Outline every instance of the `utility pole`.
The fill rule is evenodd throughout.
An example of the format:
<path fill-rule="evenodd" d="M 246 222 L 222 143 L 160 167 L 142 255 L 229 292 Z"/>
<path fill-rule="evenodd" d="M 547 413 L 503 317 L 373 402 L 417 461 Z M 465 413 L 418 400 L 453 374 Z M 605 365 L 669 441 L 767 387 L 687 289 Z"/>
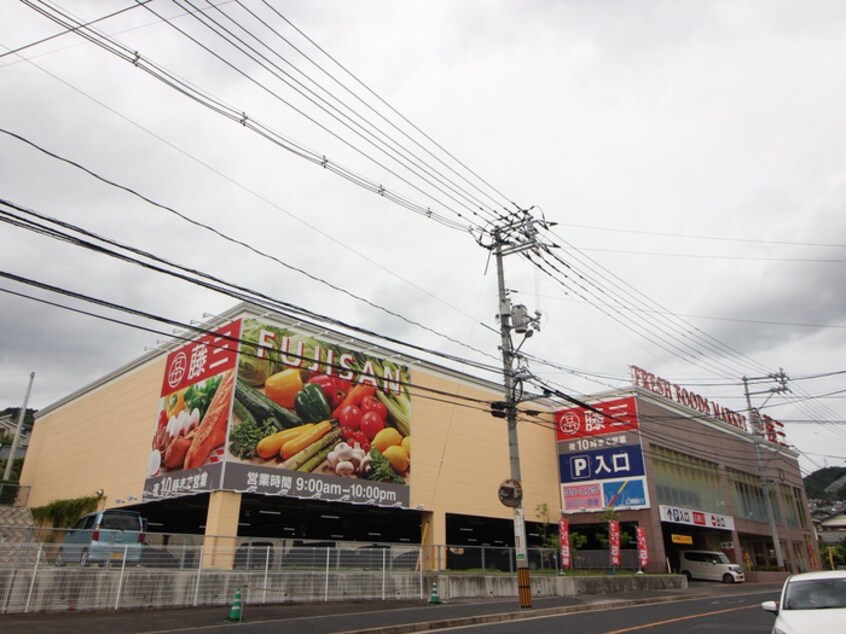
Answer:
<path fill-rule="evenodd" d="M 774 510 L 770 494 L 769 480 L 766 475 L 761 449 L 762 435 L 762 424 L 758 410 L 752 407 L 750 396 L 756 394 L 770 394 L 764 404 L 776 393 L 788 391 L 787 382 L 788 378 L 781 369 L 778 373 L 769 375 L 765 377 L 742 377 L 747 407 L 747 413 L 752 429 L 756 459 L 773 543 L 777 566 L 780 570 L 784 568 L 784 562 L 777 530 Z M 753 392 L 749 392 L 749 383 L 753 381 L 763 381 L 772 380 L 777 382 L 778 386 L 770 389 Z"/>
<path fill-rule="evenodd" d="M 12 444 L 10 454 L 5 469 L 3 479 L 7 481 L 9 480 L 21 432 L 30 395 L 35 373 L 31 372 L 30 377 L 24 399 L 23 404 L 19 413 L 16 430 Z"/>
<path fill-rule="evenodd" d="M 502 502 L 513 509 L 515 554 L 518 580 L 518 591 L 521 608 L 532 608 L 531 587 L 526 540 L 525 518 L 522 502 L 521 476 L 517 429 L 517 405 L 520 397 L 515 392 L 518 382 L 514 362 L 518 355 L 512 343 L 511 332 L 516 332 L 527 338 L 533 333 L 531 325 L 537 329 L 538 315 L 533 318 L 529 317 L 523 305 L 512 306 L 505 285 L 503 260 L 506 255 L 539 248 L 536 240 L 537 230 L 534 224 L 539 223 L 526 212 L 522 216 L 511 220 L 493 231 L 494 242 L 492 246 L 496 261 L 497 271 L 499 307 L 498 316 L 500 328 L 505 402 L 495 403 L 491 410 L 494 416 L 507 418 L 510 476 L 518 492 L 514 499 L 507 502 L 500 496 Z"/>

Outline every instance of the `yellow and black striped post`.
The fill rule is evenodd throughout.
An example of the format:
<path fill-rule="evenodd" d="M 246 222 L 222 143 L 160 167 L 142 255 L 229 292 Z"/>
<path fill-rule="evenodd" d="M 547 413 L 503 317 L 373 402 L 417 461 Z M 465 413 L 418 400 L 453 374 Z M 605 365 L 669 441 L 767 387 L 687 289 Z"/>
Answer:
<path fill-rule="evenodd" d="M 530 577 L 528 567 L 520 567 L 517 569 L 518 579 L 518 589 L 520 608 L 532 608 L 532 599 Z"/>

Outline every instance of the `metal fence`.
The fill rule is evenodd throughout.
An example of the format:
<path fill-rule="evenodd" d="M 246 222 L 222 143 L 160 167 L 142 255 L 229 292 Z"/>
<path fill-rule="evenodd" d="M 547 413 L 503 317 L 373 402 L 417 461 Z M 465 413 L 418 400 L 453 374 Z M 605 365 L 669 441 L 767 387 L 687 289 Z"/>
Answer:
<path fill-rule="evenodd" d="M 230 603 L 237 589 L 241 593 L 244 604 L 348 600 L 424 599 L 429 593 L 430 575 L 451 572 L 474 574 L 508 573 L 517 569 L 512 548 L 333 542 L 309 542 L 288 539 L 236 538 L 179 534 L 145 533 L 139 542 L 121 543 L 100 538 L 83 557 L 82 546 L 67 539 L 68 531 L 25 528 L 25 537 L 17 541 L 0 542 L 0 613 L 219 605 Z M 549 549 L 529 549 L 529 566 L 539 574 L 558 574 L 559 562 L 556 551 Z M 573 567 L 607 569 L 608 551 L 578 551 Z M 631 567 L 625 552 L 624 567 Z"/>

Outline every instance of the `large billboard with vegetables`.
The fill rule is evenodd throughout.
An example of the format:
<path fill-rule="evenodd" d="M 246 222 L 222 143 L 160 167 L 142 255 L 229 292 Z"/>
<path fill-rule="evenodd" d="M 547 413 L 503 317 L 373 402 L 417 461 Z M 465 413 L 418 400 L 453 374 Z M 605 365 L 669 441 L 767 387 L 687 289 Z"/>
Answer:
<path fill-rule="evenodd" d="M 228 490 L 387 506 L 409 506 L 410 408 L 407 367 L 283 327 L 246 318 L 229 326 L 241 343 L 236 366 L 190 384 L 178 384 L 163 393 L 144 496 L 157 497 L 221 488 Z M 211 403 L 205 410 L 197 406 L 200 393 L 212 403 L 227 403 L 227 435 L 214 434 L 206 443 L 210 450 L 201 464 L 180 457 L 183 447 L 192 445 L 203 430 Z M 171 372 L 172 356 L 180 354 L 189 361 L 196 348 L 209 343 L 196 342 L 169 356 L 166 374 Z"/>
<path fill-rule="evenodd" d="M 242 342 L 235 393 L 234 413 L 229 436 L 223 489 L 387 506 L 409 506 L 408 477 L 411 457 L 409 379 L 407 367 L 279 326 L 247 318 L 243 323 Z"/>

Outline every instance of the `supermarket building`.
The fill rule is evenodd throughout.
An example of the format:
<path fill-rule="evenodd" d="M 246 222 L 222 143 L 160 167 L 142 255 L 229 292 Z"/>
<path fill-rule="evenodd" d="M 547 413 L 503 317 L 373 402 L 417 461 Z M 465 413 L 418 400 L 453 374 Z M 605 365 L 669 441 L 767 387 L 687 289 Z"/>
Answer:
<path fill-rule="evenodd" d="M 455 557 L 468 554 L 475 547 L 510 547 L 514 539 L 514 512 L 500 503 L 497 490 L 510 476 L 506 421 L 491 416 L 490 403 L 502 399 L 502 386 L 298 320 L 240 305 L 211 322 L 205 334 L 150 353 L 39 412 L 20 482 L 30 488 L 30 507 L 102 492 L 101 507 L 138 509 L 148 520 L 151 532 L 206 535 L 205 540 L 273 538 L 299 543 L 360 542 L 447 545 Z M 661 572 L 676 566 L 679 549 L 716 549 L 752 569 L 775 566 L 773 542 L 760 475 L 766 473 L 784 563 L 792 570 L 818 568 L 819 557 L 795 453 L 775 434 L 751 435 L 745 418 L 633 367 L 631 387 L 585 398 L 582 406 L 561 408 L 549 399 L 533 400 L 518 426 L 523 498 L 529 546 L 541 546 L 542 525 L 536 510 L 546 505 L 554 523 L 561 512 L 572 532 L 591 535 L 606 529 L 609 516 L 617 519 L 625 535 L 642 527 L 648 556 L 647 571 Z M 340 409 L 357 385 L 388 430 L 383 443 L 368 429 L 368 443 L 383 447 L 380 461 L 340 466 L 326 454 L 343 442 L 353 448 L 366 428 L 363 418 L 348 421 Z M 297 454 L 255 453 L 255 439 L 309 424 L 315 442 L 300 441 Z M 344 422 L 319 436 L 317 428 L 326 418 Z M 227 568 L 232 558 L 204 560 L 205 566 Z M 426 567 L 442 567 L 446 562 L 427 559 Z M 262 426 L 271 417 L 277 428 Z"/>

